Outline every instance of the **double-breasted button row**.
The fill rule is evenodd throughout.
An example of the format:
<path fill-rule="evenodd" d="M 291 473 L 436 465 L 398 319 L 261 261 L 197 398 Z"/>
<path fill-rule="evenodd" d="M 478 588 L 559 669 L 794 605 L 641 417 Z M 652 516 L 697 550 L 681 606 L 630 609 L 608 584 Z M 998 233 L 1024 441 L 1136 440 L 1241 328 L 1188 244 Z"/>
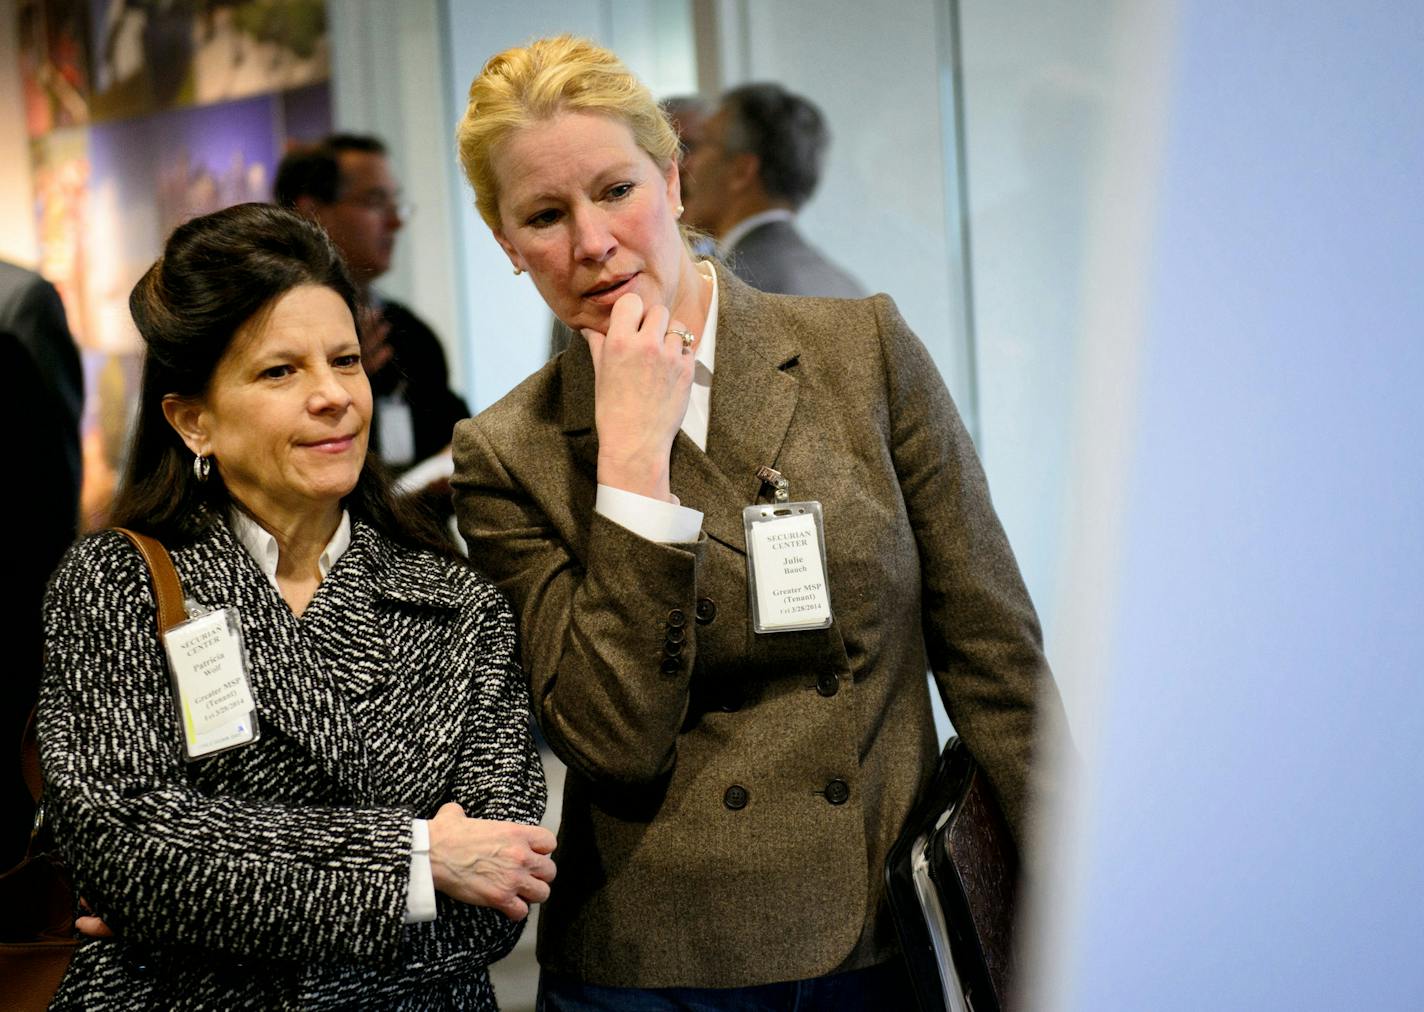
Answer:
<path fill-rule="evenodd" d="M 687 617 L 683 610 L 677 608 L 670 610 L 666 621 L 665 634 L 663 646 L 663 658 L 660 665 L 661 672 L 670 676 L 678 674 L 684 668 L 681 658 L 686 640 L 686 629 Z"/>
<path fill-rule="evenodd" d="M 821 792 L 830 805 L 841 806 L 849 800 L 850 790 L 848 783 L 841 779 L 836 778 L 829 781 Z M 749 793 L 746 788 L 738 784 L 733 784 L 724 791 L 723 802 L 726 808 L 735 811 L 745 808 L 749 801 Z"/>

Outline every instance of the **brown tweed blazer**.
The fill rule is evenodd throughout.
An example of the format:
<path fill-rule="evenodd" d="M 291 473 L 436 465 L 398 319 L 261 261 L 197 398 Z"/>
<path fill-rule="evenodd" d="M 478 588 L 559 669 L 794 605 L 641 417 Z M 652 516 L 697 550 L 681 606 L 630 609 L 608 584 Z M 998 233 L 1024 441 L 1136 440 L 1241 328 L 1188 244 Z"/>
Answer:
<path fill-rule="evenodd" d="M 679 432 L 671 455 L 671 487 L 682 503 L 705 512 L 703 535 L 691 545 L 650 543 L 594 512 L 597 455 L 591 356 L 582 338 L 499 402 L 455 429 L 455 503 L 473 558 L 513 598 L 539 722 L 568 771 L 553 894 L 540 917 L 539 959 L 545 968 L 608 986 L 739 986 L 810 977 L 880 962 L 895 951 L 883 897 L 883 860 L 937 754 L 925 671 L 932 670 L 958 732 L 988 771 L 1016 828 L 1021 824 L 1037 697 L 1052 688 L 1036 617 L 993 509 L 977 457 L 932 361 L 885 295 L 855 302 L 757 293 L 719 267 L 720 306 L 707 452 Z M 834 624 L 828 630 L 758 635 L 749 626 L 742 508 L 758 499 L 763 463 L 789 478 L 791 497 L 823 503 Z"/>

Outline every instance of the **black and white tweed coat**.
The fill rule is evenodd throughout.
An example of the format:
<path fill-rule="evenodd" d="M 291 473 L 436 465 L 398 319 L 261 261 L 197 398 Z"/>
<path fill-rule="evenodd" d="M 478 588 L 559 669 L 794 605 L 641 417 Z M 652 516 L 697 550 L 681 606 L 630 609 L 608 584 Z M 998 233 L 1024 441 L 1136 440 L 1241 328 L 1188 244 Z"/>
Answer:
<path fill-rule="evenodd" d="M 222 521 L 172 555 L 187 596 L 205 605 L 239 608 L 262 737 L 255 743 L 189 763 L 180 758 L 180 735 L 155 629 L 155 603 L 143 561 L 122 535 L 104 532 L 75 545 L 53 579 L 45 606 L 47 657 L 38 725 L 50 812 L 59 846 L 72 864 L 79 892 L 116 932 L 117 940 L 82 941 L 53 1007 L 89 1009 L 496 1008 L 485 966 L 510 951 L 522 928 L 493 909 L 466 906 L 439 894 L 436 921 L 405 926 L 412 817 L 430 817 L 445 801 L 458 800 L 471 816 L 537 823 L 546 798 L 542 772 L 527 729 L 527 687 L 514 659 L 515 635 L 509 606 L 485 578 L 448 560 L 397 546 L 363 523 L 353 521 L 353 542 L 298 619 Z"/>

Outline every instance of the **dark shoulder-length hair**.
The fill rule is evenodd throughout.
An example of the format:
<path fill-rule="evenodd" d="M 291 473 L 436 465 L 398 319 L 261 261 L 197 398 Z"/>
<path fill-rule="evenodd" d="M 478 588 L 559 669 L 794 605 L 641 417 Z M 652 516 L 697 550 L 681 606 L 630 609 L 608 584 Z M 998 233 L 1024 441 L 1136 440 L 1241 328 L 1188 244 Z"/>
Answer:
<path fill-rule="evenodd" d="M 174 230 L 161 256 L 134 287 L 128 304 L 146 347 L 138 413 L 126 469 L 113 506 L 112 523 L 153 535 L 171 546 L 190 541 L 234 505 L 217 467 L 206 481 L 196 480 L 191 453 L 164 416 L 163 400 L 166 395 L 202 396 L 239 328 L 283 295 L 302 285 L 321 285 L 339 294 L 359 322 L 359 295 L 336 249 L 319 226 L 293 212 L 266 204 L 246 203 L 193 219 Z M 395 498 L 381 464 L 369 453 L 356 485 L 343 504 L 352 514 L 399 543 L 458 558 L 432 513 L 413 502 Z"/>

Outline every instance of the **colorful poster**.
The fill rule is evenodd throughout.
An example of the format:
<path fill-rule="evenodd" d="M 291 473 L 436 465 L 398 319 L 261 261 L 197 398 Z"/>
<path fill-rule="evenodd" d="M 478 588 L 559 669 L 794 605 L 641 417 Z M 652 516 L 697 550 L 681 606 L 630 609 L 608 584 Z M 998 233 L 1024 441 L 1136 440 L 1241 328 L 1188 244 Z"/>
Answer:
<path fill-rule="evenodd" d="M 161 3 L 150 0 L 91 0 L 92 36 L 95 40 L 92 108 L 94 120 L 126 118 L 182 106 L 203 105 L 305 86 L 328 79 L 330 65 L 323 0 L 249 0 L 242 2 L 191 0 L 185 3 Z"/>
<path fill-rule="evenodd" d="M 102 525 L 122 463 L 140 373 L 141 343 L 128 312 L 128 294 L 154 259 L 171 229 L 189 218 L 240 202 L 269 200 L 277 162 L 291 143 L 315 141 L 331 131 L 328 48 L 323 0 L 21 0 L 17 6 L 19 65 L 31 151 L 42 272 L 60 291 L 74 336 L 83 353 L 88 401 L 84 426 L 85 484 L 83 499 L 86 526 Z"/>
<path fill-rule="evenodd" d="M 27 129 L 30 137 L 38 137 L 54 129 L 82 124 L 88 121 L 89 76 L 88 12 L 84 0 L 22 0 L 17 9 L 18 58 Z"/>

